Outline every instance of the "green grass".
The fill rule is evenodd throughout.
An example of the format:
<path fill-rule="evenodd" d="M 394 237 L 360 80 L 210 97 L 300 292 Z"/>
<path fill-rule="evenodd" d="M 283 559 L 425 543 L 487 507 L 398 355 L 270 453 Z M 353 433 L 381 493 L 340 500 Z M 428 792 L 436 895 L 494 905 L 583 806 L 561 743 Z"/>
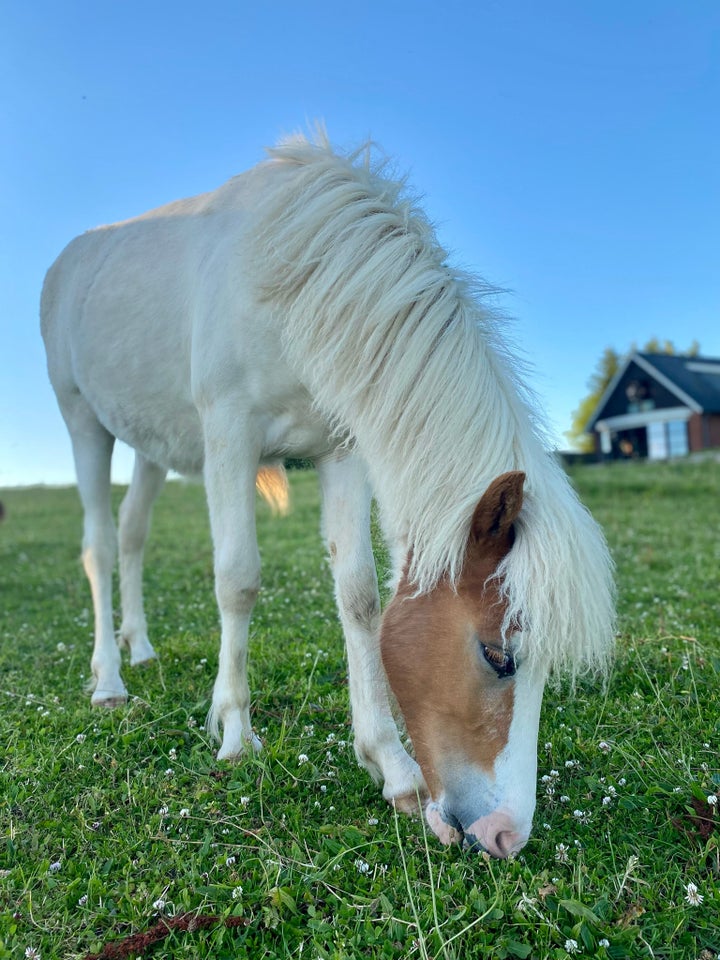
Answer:
<path fill-rule="evenodd" d="M 266 745 L 263 755 L 234 765 L 217 764 L 203 727 L 217 660 L 218 632 L 203 489 L 195 485 L 169 484 L 157 504 L 145 571 L 147 612 L 160 663 L 123 671 L 133 698 L 125 710 L 94 711 L 84 690 L 93 638 L 89 593 L 79 561 L 80 512 L 75 489 L 3 491 L 6 516 L 0 528 L 0 870 L 0 957 L 22 957 L 33 947 L 43 959 L 84 957 L 157 924 L 159 916 L 214 915 L 219 922 L 192 930 L 174 929 L 153 954 L 162 957 L 458 958 L 477 957 L 566 958 L 574 940 L 580 957 L 716 958 L 720 952 L 720 816 L 706 801 L 720 790 L 720 588 L 720 467 L 719 463 L 586 467 L 572 475 L 583 498 L 603 524 L 618 564 L 620 634 L 615 667 L 606 689 L 588 685 L 547 691 L 540 734 L 538 800 L 533 838 L 517 859 L 503 863 L 441 847 L 418 820 L 397 819 L 354 759 L 349 728 L 344 654 L 318 527 L 317 480 L 311 472 L 292 474 L 294 513 L 281 521 L 258 507 L 264 585 L 252 627 L 250 675 L 255 723 Z M 696 884 L 703 903 L 686 902 L 688 883 Z"/>

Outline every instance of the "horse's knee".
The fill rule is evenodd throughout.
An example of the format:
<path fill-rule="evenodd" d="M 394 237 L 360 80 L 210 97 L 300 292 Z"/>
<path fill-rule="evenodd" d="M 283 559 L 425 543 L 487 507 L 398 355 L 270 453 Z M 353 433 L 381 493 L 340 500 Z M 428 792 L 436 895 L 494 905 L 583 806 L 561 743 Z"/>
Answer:
<path fill-rule="evenodd" d="M 101 526 L 97 525 L 87 526 L 82 541 L 82 560 L 86 574 L 90 577 L 96 574 L 110 574 L 114 565 L 117 552 L 117 537 L 112 523 Z"/>
<path fill-rule="evenodd" d="M 378 627 L 380 618 L 380 601 L 374 568 L 354 570 L 353 575 L 338 576 L 337 583 L 337 594 L 338 604 L 343 618 L 362 628 L 373 630 Z"/>
<path fill-rule="evenodd" d="M 260 584 L 259 575 L 245 576 L 238 572 L 230 570 L 217 570 L 215 576 L 215 586 L 218 605 L 223 612 L 244 615 L 249 615 L 254 607 L 259 592 Z"/>

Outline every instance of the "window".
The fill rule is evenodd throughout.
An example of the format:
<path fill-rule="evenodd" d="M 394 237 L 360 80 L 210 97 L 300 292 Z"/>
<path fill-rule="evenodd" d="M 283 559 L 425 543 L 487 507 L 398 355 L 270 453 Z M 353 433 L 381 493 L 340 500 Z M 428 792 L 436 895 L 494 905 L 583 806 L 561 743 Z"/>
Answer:
<path fill-rule="evenodd" d="M 648 457 L 653 460 L 658 459 L 666 459 L 668 455 L 667 449 L 667 442 L 665 430 L 665 423 L 661 422 L 654 422 L 649 424 L 647 428 L 648 450 Z"/>
<path fill-rule="evenodd" d="M 688 452 L 688 440 L 687 425 L 685 421 L 676 420 L 670 421 L 667 425 L 668 447 L 670 457 L 686 456 Z"/>
<path fill-rule="evenodd" d="M 648 458 L 653 459 L 666 459 L 670 457 L 678 457 L 687 455 L 688 451 L 687 423 L 683 420 L 674 420 L 667 422 L 656 422 L 648 424 L 647 430 L 648 448 Z"/>

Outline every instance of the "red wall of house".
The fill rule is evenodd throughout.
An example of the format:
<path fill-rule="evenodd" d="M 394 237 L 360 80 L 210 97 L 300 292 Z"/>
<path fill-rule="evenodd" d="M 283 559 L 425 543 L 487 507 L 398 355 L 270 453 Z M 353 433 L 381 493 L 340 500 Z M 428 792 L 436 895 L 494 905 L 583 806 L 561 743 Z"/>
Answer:
<path fill-rule="evenodd" d="M 692 452 L 701 450 L 711 447 L 720 447 L 720 414 L 693 414 L 690 419 L 688 425 L 689 447 Z"/>

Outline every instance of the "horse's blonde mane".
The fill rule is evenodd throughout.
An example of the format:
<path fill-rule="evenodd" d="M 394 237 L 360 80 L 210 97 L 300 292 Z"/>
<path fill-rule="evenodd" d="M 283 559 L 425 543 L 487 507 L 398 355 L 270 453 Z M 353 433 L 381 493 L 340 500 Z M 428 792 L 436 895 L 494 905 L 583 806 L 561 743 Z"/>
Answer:
<path fill-rule="evenodd" d="M 271 150 L 265 200 L 257 230 L 258 252 L 256 275 L 262 297 L 276 308 L 288 357 L 301 374 L 321 411 L 355 442 L 367 463 L 386 529 L 393 536 L 404 536 L 412 550 L 411 577 L 420 592 L 428 591 L 445 575 L 454 583 L 461 573 L 472 510 L 490 482 L 504 471 L 519 469 L 526 472 L 525 502 L 517 526 L 517 540 L 501 568 L 508 605 L 506 624 L 522 622 L 524 653 L 536 662 L 575 673 L 605 666 L 614 631 L 612 564 L 600 529 L 577 498 L 563 470 L 544 447 L 532 400 L 524 389 L 499 331 L 503 323 L 488 303 L 488 286 L 450 267 L 428 220 L 399 183 L 372 165 L 369 148 L 345 157 L 334 153 L 322 132 L 313 143 L 298 136 Z"/>

